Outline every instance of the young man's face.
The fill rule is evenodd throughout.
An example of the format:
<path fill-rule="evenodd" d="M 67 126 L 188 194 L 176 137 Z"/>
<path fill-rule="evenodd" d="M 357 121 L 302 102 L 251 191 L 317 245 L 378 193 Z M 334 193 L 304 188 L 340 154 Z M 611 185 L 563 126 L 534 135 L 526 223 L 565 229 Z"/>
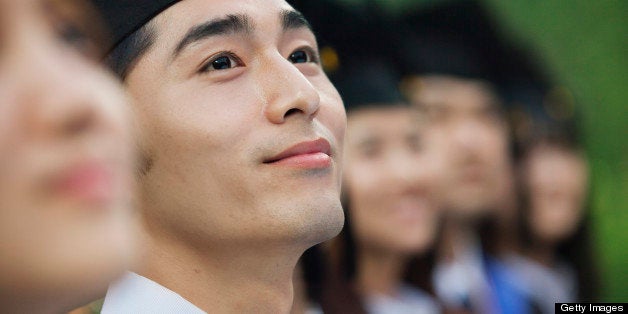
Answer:
<path fill-rule="evenodd" d="M 479 81 L 442 76 L 428 76 L 421 79 L 421 84 L 416 94 L 412 95 L 413 102 L 424 108 L 431 120 L 428 136 L 439 148 L 446 165 L 439 178 L 444 205 L 452 214 L 469 218 L 484 216 L 488 210 L 494 209 L 500 196 L 499 187 L 505 183 L 503 173 L 509 167 L 507 125 L 499 110 L 496 98 L 488 87 Z"/>
<path fill-rule="evenodd" d="M 257 246 L 280 243 L 311 245 L 338 234 L 344 220 L 339 198 L 342 150 L 346 119 L 341 99 L 318 63 L 316 38 L 301 16 L 283 0 L 186 0 L 177 3 L 156 17 L 152 24 L 156 35 L 155 42 L 127 76 L 127 85 L 136 102 L 135 109 L 142 134 L 140 146 L 151 167 L 141 180 L 143 191 L 143 208 L 148 227 L 196 243 L 224 245 L 234 242 Z"/>

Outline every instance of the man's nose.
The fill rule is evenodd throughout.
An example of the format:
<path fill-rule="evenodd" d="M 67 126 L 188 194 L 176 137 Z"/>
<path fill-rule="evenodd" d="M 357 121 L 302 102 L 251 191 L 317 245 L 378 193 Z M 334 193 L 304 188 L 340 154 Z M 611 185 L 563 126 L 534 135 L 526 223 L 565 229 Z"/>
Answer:
<path fill-rule="evenodd" d="M 260 70 L 260 81 L 263 87 L 263 94 L 265 98 L 265 103 L 264 114 L 269 121 L 275 124 L 279 124 L 283 123 L 291 116 L 302 116 L 312 120 L 318 112 L 320 107 L 320 96 L 318 91 L 312 84 L 308 78 L 291 62 L 279 55 L 277 55 Z"/>

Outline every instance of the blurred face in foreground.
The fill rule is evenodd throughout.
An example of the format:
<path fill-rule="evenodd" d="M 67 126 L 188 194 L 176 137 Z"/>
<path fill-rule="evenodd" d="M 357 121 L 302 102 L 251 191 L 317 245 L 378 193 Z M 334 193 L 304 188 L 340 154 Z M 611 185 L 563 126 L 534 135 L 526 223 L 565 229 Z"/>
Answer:
<path fill-rule="evenodd" d="M 466 219 L 472 219 L 484 215 L 495 207 L 499 197 L 499 185 L 503 184 L 504 172 L 508 171 L 507 134 L 506 124 L 499 111 L 497 100 L 489 87 L 478 81 L 440 76 L 428 76 L 420 79 L 413 90 L 412 101 L 426 112 L 430 120 L 428 135 L 438 145 L 438 149 L 445 164 L 443 170 L 439 175 L 439 193 L 442 197 L 444 207 L 450 214 Z"/>
<path fill-rule="evenodd" d="M 187 0 L 177 3 L 156 17 L 150 25 L 155 35 L 155 42 L 128 74 L 126 84 L 136 103 L 135 108 L 142 131 L 141 146 L 150 167 L 142 179 L 144 217 L 153 233 L 185 240 L 186 246 L 219 248 L 248 247 L 256 250 L 298 245 L 301 250 L 339 233 L 343 220 L 339 196 L 342 147 L 346 121 L 341 99 L 321 68 L 316 38 L 301 15 L 282 0 L 213 1 Z"/>
<path fill-rule="evenodd" d="M 529 199 L 529 225 L 534 238 L 543 243 L 554 245 L 573 235 L 579 224 L 583 214 L 584 201 L 586 196 L 587 182 L 587 166 L 583 157 L 577 152 L 548 145 L 542 145 L 533 149 L 526 158 L 523 173 Z"/>
<path fill-rule="evenodd" d="M 424 145 L 418 114 L 415 109 L 399 106 L 360 109 L 349 113 L 348 122 L 344 179 L 346 195 L 349 201 L 351 224 L 358 246 L 365 249 L 404 255 L 419 253 L 430 246 L 436 234 L 438 216 L 433 198 L 433 182 L 437 169 L 437 161 L 431 153 Z"/>
<path fill-rule="evenodd" d="M 90 28 L 83 23 L 89 19 L 79 1 L 15 1 L 1 0 L 0 5 L 0 289 L 0 308 L 9 312 L 33 313 L 38 311 L 57 312 L 86 303 L 104 292 L 108 283 L 123 272 L 130 259 L 132 248 L 132 226 L 129 214 L 130 180 L 132 164 L 124 101 L 121 91 L 112 78 L 97 66 L 95 45 Z"/>

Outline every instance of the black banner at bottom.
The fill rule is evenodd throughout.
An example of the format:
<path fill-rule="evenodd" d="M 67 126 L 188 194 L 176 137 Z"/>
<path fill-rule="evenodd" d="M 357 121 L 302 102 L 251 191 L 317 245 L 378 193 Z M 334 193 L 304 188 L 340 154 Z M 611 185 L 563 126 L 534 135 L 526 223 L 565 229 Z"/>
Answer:
<path fill-rule="evenodd" d="M 555 303 L 555 313 L 617 313 L 621 313 L 628 312 L 628 303 Z"/>

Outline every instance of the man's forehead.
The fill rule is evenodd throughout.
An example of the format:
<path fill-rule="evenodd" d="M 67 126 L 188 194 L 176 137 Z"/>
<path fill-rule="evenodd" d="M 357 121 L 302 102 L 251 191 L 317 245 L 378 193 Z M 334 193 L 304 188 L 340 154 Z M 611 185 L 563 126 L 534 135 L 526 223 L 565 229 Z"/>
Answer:
<path fill-rule="evenodd" d="M 310 25 L 301 14 L 296 11 L 286 2 L 281 0 L 186 0 L 176 4 L 156 17 L 153 22 L 158 42 L 160 37 L 167 42 L 166 44 L 172 52 L 172 57 L 176 57 L 187 46 L 206 38 L 214 36 L 236 35 L 269 34 L 281 29 L 305 27 L 311 29 Z"/>
<path fill-rule="evenodd" d="M 194 25 L 214 19 L 223 18 L 230 16 L 245 16 L 249 19 L 251 23 L 259 24 L 264 22 L 269 23 L 276 23 L 280 22 L 280 12 L 287 10 L 294 10 L 288 3 L 283 0 L 184 0 L 177 3 L 157 16 L 156 20 L 171 27 L 176 25 L 185 27 Z"/>

